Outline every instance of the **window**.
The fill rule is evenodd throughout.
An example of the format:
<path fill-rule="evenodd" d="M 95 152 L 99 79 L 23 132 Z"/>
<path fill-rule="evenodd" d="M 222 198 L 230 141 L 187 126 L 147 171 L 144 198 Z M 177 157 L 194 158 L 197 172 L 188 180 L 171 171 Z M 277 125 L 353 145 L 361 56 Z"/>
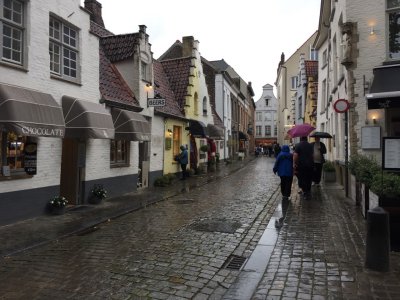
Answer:
<path fill-rule="evenodd" d="M 141 76 L 142 80 L 149 81 L 150 81 L 150 79 L 148 73 L 148 64 L 142 61 L 141 62 Z"/>
<path fill-rule="evenodd" d="M 2 14 L 0 12 L 0 25 L 2 37 L 1 42 L 1 56 L 2 60 L 14 64 L 23 65 L 23 54 L 24 26 L 24 4 L 22 1 L 12 0 L 4 0 L 0 2 L 0 7 Z"/>
<path fill-rule="evenodd" d="M 293 76 L 292 78 L 291 76 L 291 89 L 293 90 L 297 89 L 298 83 L 298 78 L 297 76 Z"/>
<path fill-rule="evenodd" d="M 276 125 L 274 127 L 274 136 L 277 136 L 278 134 L 278 129 Z"/>
<path fill-rule="evenodd" d="M 318 51 L 314 48 L 310 48 L 310 60 L 318 60 Z"/>
<path fill-rule="evenodd" d="M 13 132 L 3 132 L 0 135 L 0 167 L 8 166 L 11 173 L 19 172 L 20 171 L 24 172 L 24 153 L 25 145 L 27 141 L 27 137 L 23 136 L 19 136 Z"/>
<path fill-rule="evenodd" d="M 400 0 L 387 0 L 388 27 L 389 37 L 389 55 L 388 53 L 390 59 L 400 59 Z"/>
<path fill-rule="evenodd" d="M 262 112 L 256 112 L 256 121 L 260 121 L 261 123 L 262 119 Z"/>
<path fill-rule="evenodd" d="M 177 126 L 174 126 L 173 129 L 173 157 L 174 157 L 180 153 L 181 139 L 181 127 Z"/>
<path fill-rule="evenodd" d="M 78 34 L 77 30 L 53 17 L 50 17 L 49 24 L 49 30 L 50 40 L 49 44 L 50 64 L 50 68 L 51 74 L 59 76 L 62 78 L 76 81 L 78 74 L 78 59 L 79 55 L 78 48 Z"/>
<path fill-rule="evenodd" d="M 322 87 L 321 100 L 322 107 L 320 108 L 323 110 L 325 110 L 327 103 L 327 82 L 325 78 L 322 83 Z"/>
<path fill-rule="evenodd" d="M 207 99 L 205 96 L 203 99 L 203 115 L 206 116 L 207 114 Z"/>
<path fill-rule="evenodd" d="M 270 103 L 269 104 L 270 99 L 269 98 L 265 98 L 265 106 L 268 107 Z"/>
<path fill-rule="evenodd" d="M 256 134 L 257 136 L 261 136 L 261 126 L 256 126 Z"/>
<path fill-rule="evenodd" d="M 265 115 L 265 121 L 271 121 L 272 120 L 272 116 L 271 112 L 266 112 Z"/>
<path fill-rule="evenodd" d="M 322 68 L 324 68 L 327 64 L 328 60 L 327 62 L 327 50 L 325 50 L 323 51 L 322 62 Z"/>
<path fill-rule="evenodd" d="M 199 108 L 198 110 L 199 101 L 197 91 L 194 96 L 194 114 L 197 115 L 198 115 L 198 112 Z"/>
<path fill-rule="evenodd" d="M 271 134 L 271 126 L 270 125 L 266 125 L 265 128 L 265 136 L 270 136 Z"/>
<path fill-rule="evenodd" d="M 130 141 L 122 140 L 111 140 L 110 149 L 110 164 L 113 166 L 125 166 L 129 165 L 129 151 Z"/>

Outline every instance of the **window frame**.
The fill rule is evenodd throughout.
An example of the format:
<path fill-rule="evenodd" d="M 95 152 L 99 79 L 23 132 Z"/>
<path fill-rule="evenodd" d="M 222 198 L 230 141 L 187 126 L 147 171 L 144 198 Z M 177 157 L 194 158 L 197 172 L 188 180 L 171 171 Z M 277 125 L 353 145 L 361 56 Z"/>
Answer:
<path fill-rule="evenodd" d="M 118 140 L 112 139 L 114 140 L 110 140 L 110 167 L 128 167 L 130 164 L 130 141 L 126 140 Z M 124 155 L 124 159 L 118 160 L 118 146 L 117 148 L 119 142 L 123 147 Z M 117 144 L 114 148 L 113 150 L 113 144 Z M 114 160 L 113 158 L 114 155 Z"/>
<path fill-rule="evenodd" d="M 174 157 L 180 153 L 180 147 L 182 144 L 182 128 L 183 127 L 174 125 L 173 127 L 172 142 L 172 149 L 173 157 Z"/>
<path fill-rule="evenodd" d="M 203 98 L 203 116 L 207 116 L 208 112 L 207 107 L 207 98 L 205 95 Z"/>
<path fill-rule="evenodd" d="M 265 136 L 271 136 L 272 130 L 271 125 L 265 125 L 265 129 L 264 127 L 265 131 Z"/>
<path fill-rule="evenodd" d="M 6 18 L 4 15 L 4 0 L 0 0 L 0 34 L 1 32 L 0 41 L 0 62 L 12 66 L 26 68 L 26 64 L 27 59 L 26 52 L 26 0 L 10 0 L 13 4 L 17 3 L 21 5 L 21 19 L 20 24 L 11 18 Z M 13 46 L 14 41 L 10 41 L 11 58 L 5 57 L 4 54 L 5 50 L 4 39 L 4 28 L 9 26 L 12 30 L 16 30 L 20 32 L 19 43 L 19 49 L 15 49 Z M 12 58 L 13 51 L 19 53 L 19 61 Z M 16 36 L 10 36 L 11 39 Z"/>
<path fill-rule="evenodd" d="M 386 14 L 387 22 L 386 20 L 387 32 L 387 59 L 391 61 L 396 60 L 396 61 L 400 60 L 400 37 L 398 38 L 397 39 L 399 44 L 399 48 L 397 52 L 391 52 L 391 38 L 390 23 L 391 15 L 393 14 L 397 14 L 399 19 L 400 19 L 400 2 L 399 0 L 398 6 L 390 7 L 389 9 L 389 0 L 386 0 Z M 393 35 L 399 34 L 398 35 L 400 34 L 400 29 L 398 32 Z"/>
<path fill-rule="evenodd" d="M 296 90 L 298 86 L 299 79 L 298 76 L 292 76 L 291 79 L 291 90 Z"/>
<path fill-rule="evenodd" d="M 60 79 L 72 82 L 79 83 L 81 79 L 80 60 L 80 29 L 72 24 L 53 14 L 50 14 L 49 19 L 49 49 L 50 63 L 49 67 L 50 75 L 53 78 Z M 57 60 L 53 57 L 58 55 L 59 70 L 54 69 Z M 52 51 L 55 47 L 52 46 L 56 46 L 59 48 L 59 52 L 55 55 Z M 56 31 L 54 25 L 52 25 L 57 23 L 61 26 Z M 66 58 L 69 63 L 68 65 L 64 65 Z M 54 33 L 58 32 L 58 36 Z M 68 74 L 65 70 L 69 70 Z"/>

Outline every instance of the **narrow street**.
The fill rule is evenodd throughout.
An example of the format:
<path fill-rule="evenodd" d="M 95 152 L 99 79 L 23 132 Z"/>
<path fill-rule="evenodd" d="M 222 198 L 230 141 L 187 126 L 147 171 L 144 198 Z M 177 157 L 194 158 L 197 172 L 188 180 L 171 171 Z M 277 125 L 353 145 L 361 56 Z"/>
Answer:
<path fill-rule="evenodd" d="M 247 166 L 224 178 L 191 190 L 185 181 L 176 183 L 182 185 L 182 194 L 112 220 L 97 227 L 92 230 L 75 235 L 2 259 L 0 266 L 0 299 L 200 299 L 221 299 L 238 276 L 241 271 L 227 268 L 225 264 L 231 255 L 248 258 L 254 250 L 281 198 L 278 190 L 279 178 L 272 173 L 273 158 L 261 157 L 251 161 Z"/>

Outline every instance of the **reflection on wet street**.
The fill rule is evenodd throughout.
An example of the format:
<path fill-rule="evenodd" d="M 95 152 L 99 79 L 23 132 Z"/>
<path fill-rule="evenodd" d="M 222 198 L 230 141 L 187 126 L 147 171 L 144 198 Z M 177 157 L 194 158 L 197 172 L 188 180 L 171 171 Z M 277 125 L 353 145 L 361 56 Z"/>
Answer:
<path fill-rule="evenodd" d="M 224 268 L 226 261 L 233 254 L 244 257 L 250 257 L 268 224 L 278 203 L 281 199 L 278 191 L 279 178 L 272 173 L 273 158 L 264 157 L 253 160 L 244 168 L 224 178 L 199 187 L 190 186 L 187 182 L 180 182 L 182 194 L 176 196 L 97 226 L 94 230 L 90 230 L 2 260 L 0 266 L 0 289 L 4 299 L 136 299 L 140 297 L 152 299 L 162 299 L 221 298 L 236 279 L 240 271 Z M 287 210 L 287 204 L 282 203 L 282 214 Z"/>

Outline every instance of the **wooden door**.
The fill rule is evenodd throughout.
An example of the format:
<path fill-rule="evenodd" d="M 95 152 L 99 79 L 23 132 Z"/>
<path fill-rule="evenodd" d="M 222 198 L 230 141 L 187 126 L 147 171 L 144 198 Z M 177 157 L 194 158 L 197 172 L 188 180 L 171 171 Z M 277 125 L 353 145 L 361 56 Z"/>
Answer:
<path fill-rule="evenodd" d="M 79 179 L 78 156 L 78 148 L 79 144 L 77 140 L 71 139 L 63 139 L 61 171 L 60 194 L 66 198 L 70 204 L 75 205 L 79 204 Z"/>

